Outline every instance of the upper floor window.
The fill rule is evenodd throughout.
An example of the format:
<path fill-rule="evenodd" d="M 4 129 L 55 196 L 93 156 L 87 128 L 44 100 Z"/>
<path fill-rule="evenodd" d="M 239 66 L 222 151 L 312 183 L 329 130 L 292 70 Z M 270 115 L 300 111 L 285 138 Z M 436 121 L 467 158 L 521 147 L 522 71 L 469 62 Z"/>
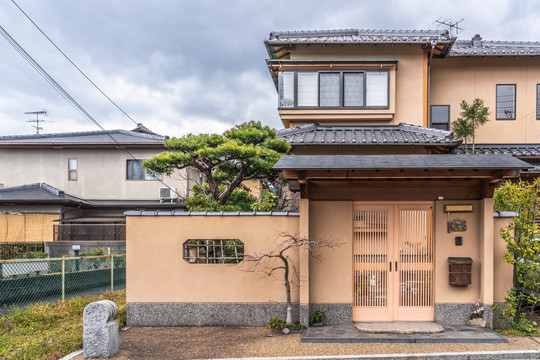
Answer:
<path fill-rule="evenodd" d="M 68 161 L 68 180 L 71 181 L 77 181 L 78 179 L 78 173 L 77 175 L 78 169 L 78 163 L 76 158 L 69 158 Z"/>
<path fill-rule="evenodd" d="M 450 118 L 450 105 L 431 105 L 431 120 L 432 128 L 435 128 L 445 130 L 449 130 Z"/>
<path fill-rule="evenodd" d="M 142 165 L 142 160 L 127 160 L 126 175 L 127 180 L 162 180 L 162 174 L 153 174 L 146 169 Z"/>
<path fill-rule="evenodd" d="M 516 84 L 498 84 L 496 87 L 496 120 L 515 120 L 516 118 L 515 110 L 516 110 Z"/>
<path fill-rule="evenodd" d="M 316 71 L 312 72 L 294 71 L 279 72 L 278 87 L 280 108 L 389 108 L 389 71 Z"/>

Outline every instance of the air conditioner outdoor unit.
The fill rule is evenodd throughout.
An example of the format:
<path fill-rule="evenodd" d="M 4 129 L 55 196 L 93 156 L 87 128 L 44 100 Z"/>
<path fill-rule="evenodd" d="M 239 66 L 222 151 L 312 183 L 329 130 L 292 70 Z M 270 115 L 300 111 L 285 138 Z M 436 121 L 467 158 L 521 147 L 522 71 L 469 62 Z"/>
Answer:
<path fill-rule="evenodd" d="M 167 200 L 174 200 L 178 199 L 178 195 L 176 191 L 176 187 L 161 187 L 159 190 L 160 201 Z"/>

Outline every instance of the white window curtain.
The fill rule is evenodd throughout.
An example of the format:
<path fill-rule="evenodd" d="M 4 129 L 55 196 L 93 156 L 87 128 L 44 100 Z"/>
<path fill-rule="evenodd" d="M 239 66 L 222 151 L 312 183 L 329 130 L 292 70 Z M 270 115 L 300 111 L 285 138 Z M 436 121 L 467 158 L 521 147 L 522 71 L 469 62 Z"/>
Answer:
<path fill-rule="evenodd" d="M 306 72 L 300 73 L 299 71 L 298 76 L 298 106 L 303 107 L 314 107 L 318 106 L 318 72 Z"/>
<path fill-rule="evenodd" d="M 336 107 L 340 106 L 340 73 L 320 73 L 320 106 L 331 106 Z"/>
<path fill-rule="evenodd" d="M 360 107 L 364 106 L 364 73 L 344 73 L 344 106 L 349 107 Z"/>
<path fill-rule="evenodd" d="M 366 106 L 371 107 L 388 107 L 388 72 L 366 72 L 366 86 L 367 90 L 366 99 Z"/>

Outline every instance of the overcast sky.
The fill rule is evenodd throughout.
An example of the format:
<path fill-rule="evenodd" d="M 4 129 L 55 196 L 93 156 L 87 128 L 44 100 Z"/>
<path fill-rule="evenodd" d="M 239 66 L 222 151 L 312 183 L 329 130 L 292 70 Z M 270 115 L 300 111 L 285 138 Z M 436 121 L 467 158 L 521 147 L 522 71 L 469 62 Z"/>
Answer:
<path fill-rule="evenodd" d="M 235 124 L 255 119 L 276 128 L 282 127 L 277 112 L 277 96 L 264 60 L 267 56 L 263 42 L 271 31 L 360 28 L 383 29 L 439 29 L 434 22 L 437 18 L 465 19 L 461 24 L 465 29 L 458 38 L 469 39 L 478 32 L 485 40 L 540 40 L 540 2 L 509 0 L 474 1 L 442 0 L 435 1 L 391 0 L 368 1 L 268 0 L 221 1 L 111 0 L 15 0 L 76 64 L 136 121 L 161 134 L 176 136 L 188 133 L 221 132 Z M 46 109 L 50 112 L 42 132 L 97 130 L 57 92 L 0 36 L 0 135 L 29 134 L 36 131 L 25 121 L 31 118 L 23 112 Z M 132 129 L 134 124 L 92 87 L 33 26 L 10 0 L 3 0 L 0 6 L 0 25 L 34 57 L 46 71 L 106 129 Z"/>

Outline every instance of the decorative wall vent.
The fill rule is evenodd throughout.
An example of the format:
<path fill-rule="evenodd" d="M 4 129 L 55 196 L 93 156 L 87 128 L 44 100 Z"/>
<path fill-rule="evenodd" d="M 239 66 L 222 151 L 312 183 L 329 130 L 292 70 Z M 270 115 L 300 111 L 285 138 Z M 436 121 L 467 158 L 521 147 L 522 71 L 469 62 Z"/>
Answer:
<path fill-rule="evenodd" d="M 185 261 L 196 264 L 235 264 L 241 262 L 244 257 L 244 243 L 237 239 L 189 239 L 183 245 L 183 256 Z"/>

